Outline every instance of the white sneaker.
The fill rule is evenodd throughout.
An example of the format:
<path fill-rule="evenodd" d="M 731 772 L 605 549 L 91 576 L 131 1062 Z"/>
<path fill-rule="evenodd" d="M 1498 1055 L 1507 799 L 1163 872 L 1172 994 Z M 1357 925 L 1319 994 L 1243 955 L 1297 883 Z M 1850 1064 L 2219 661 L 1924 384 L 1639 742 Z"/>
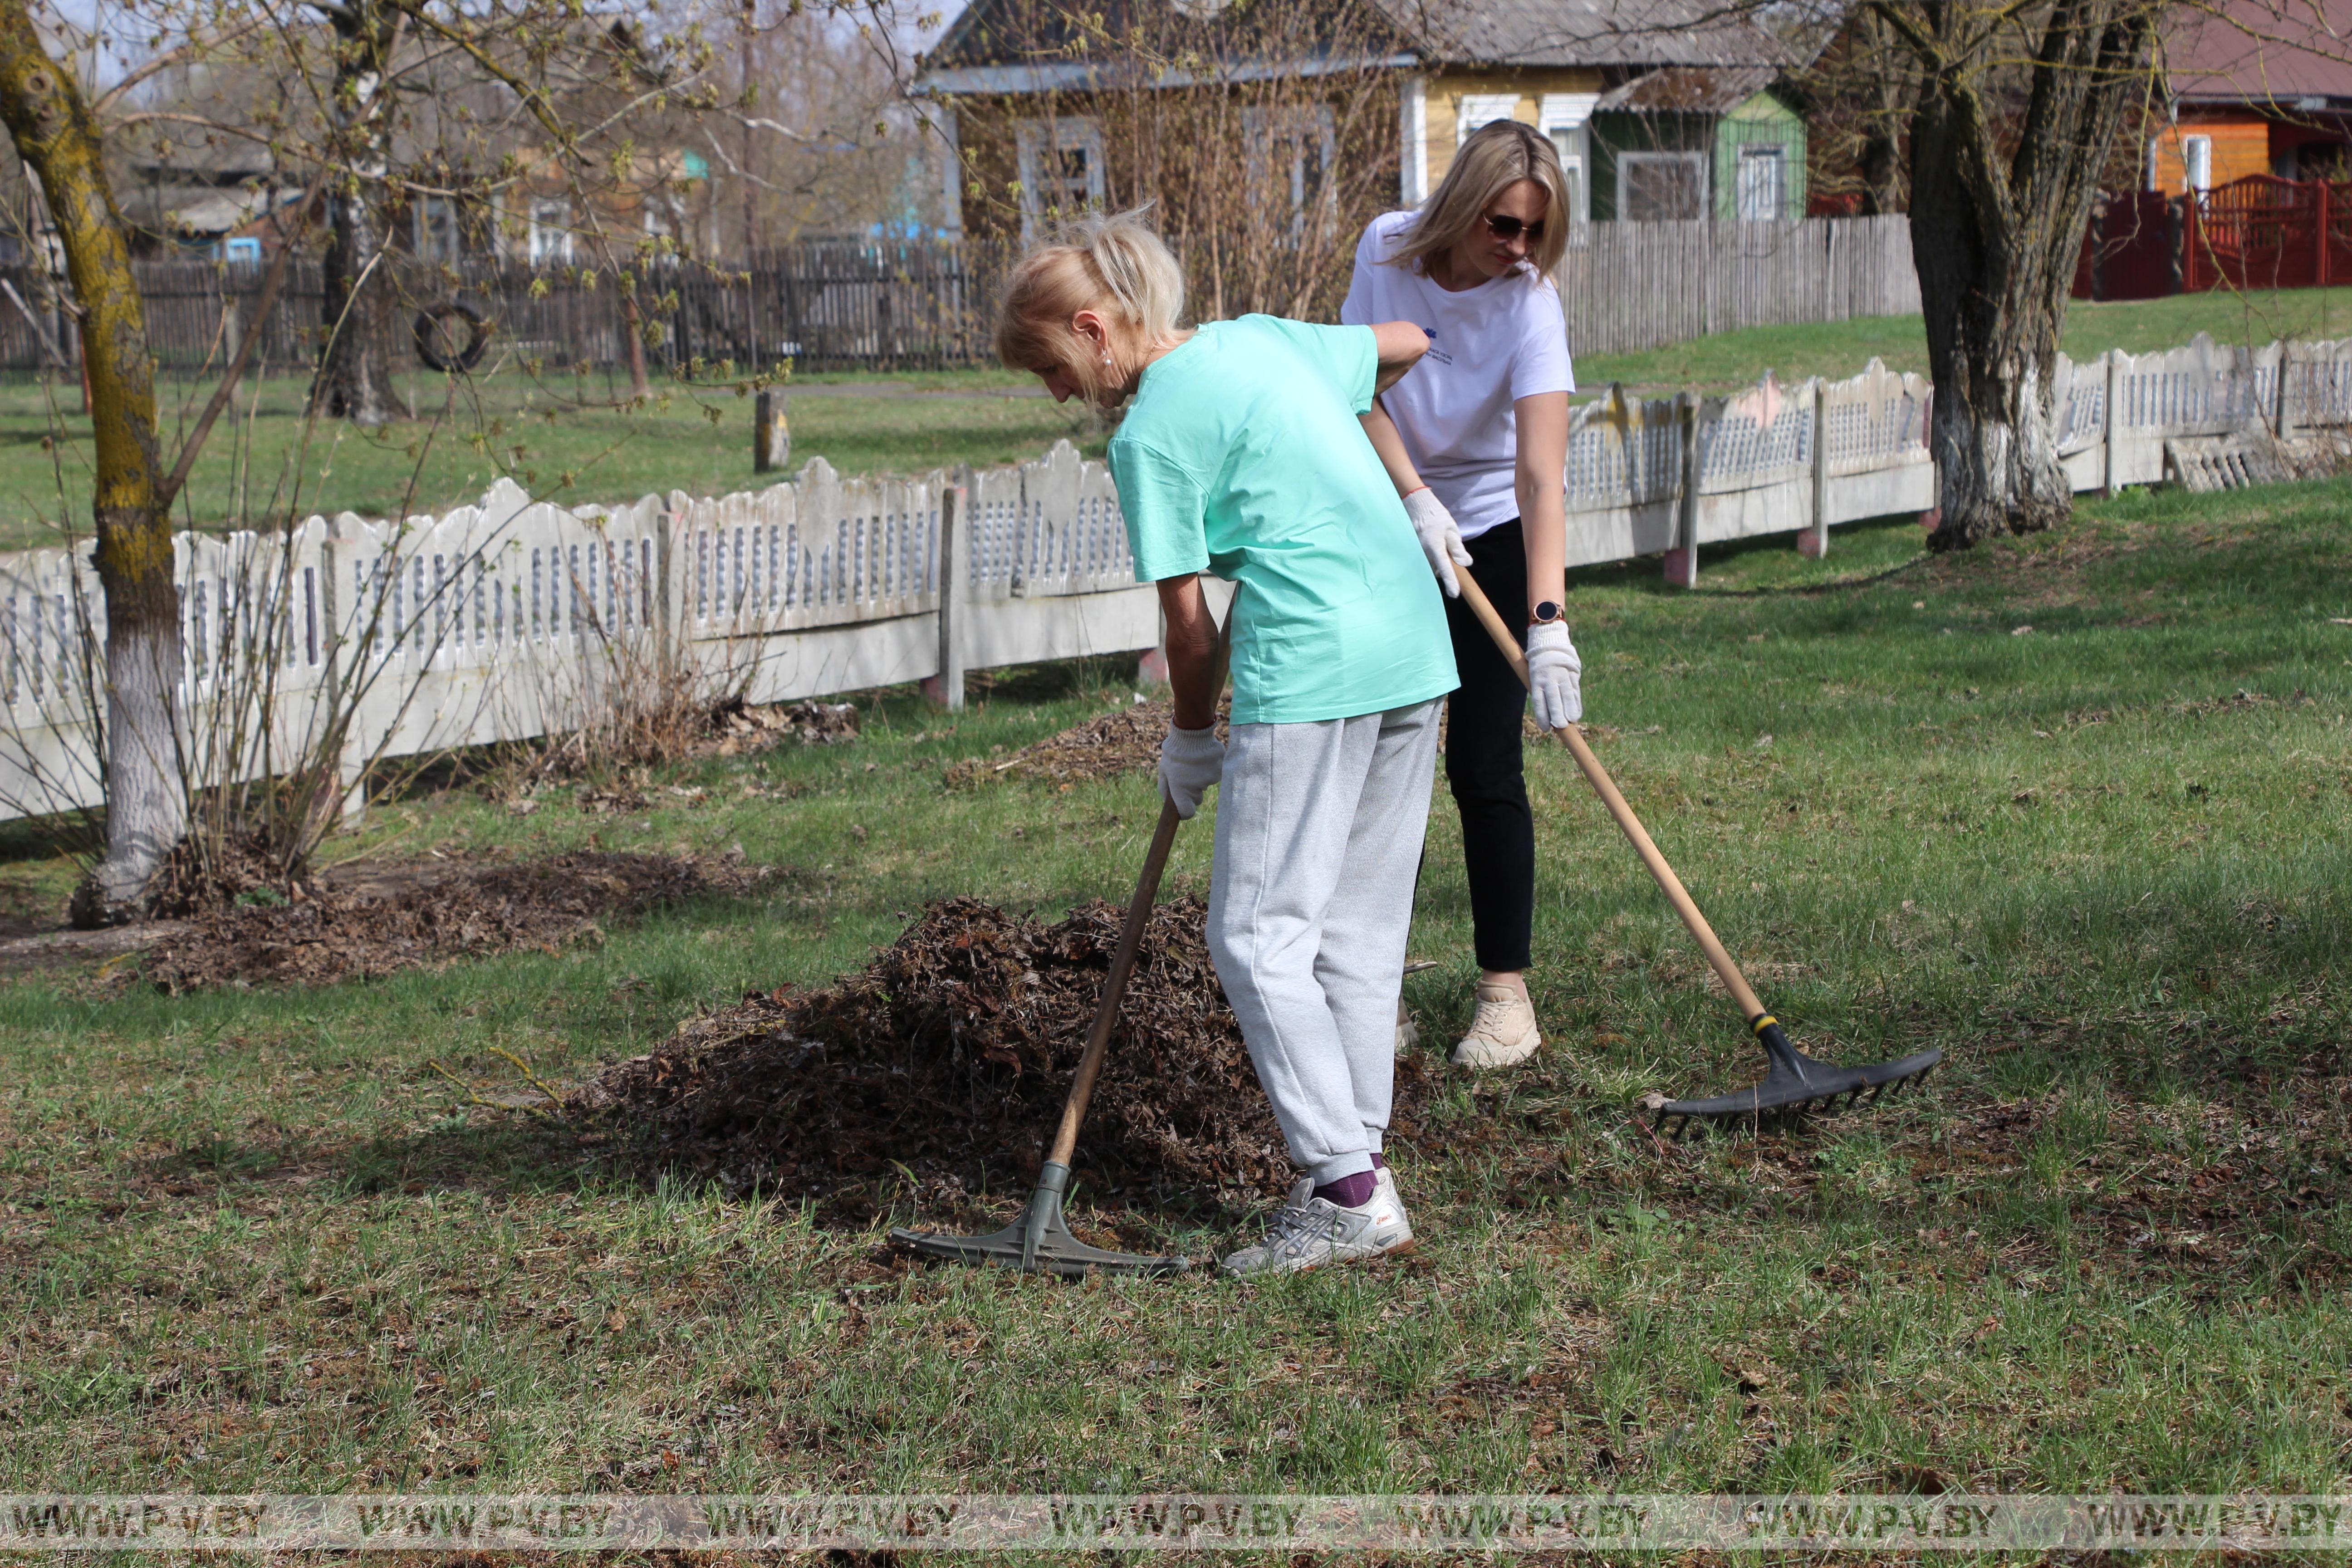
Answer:
<path fill-rule="evenodd" d="M 1276 1215 L 1265 1241 L 1229 1255 L 1220 1264 L 1221 1272 L 1234 1278 L 1297 1272 L 1328 1264 L 1405 1250 L 1413 1243 L 1413 1234 L 1390 1169 L 1378 1171 L 1374 1192 L 1363 1205 L 1347 1209 L 1315 1195 L 1312 1177 L 1301 1177 Z"/>
<path fill-rule="evenodd" d="M 1394 1057 L 1400 1060 L 1405 1059 L 1418 1042 L 1419 1031 L 1401 998 L 1398 1006 L 1394 1044 Z"/>
<path fill-rule="evenodd" d="M 1514 1066 L 1534 1054 L 1542 1041 L 1529 1001 L 1522 992 L 1512 987 L 1482 984 L 1476 987 L 1476 1012 L 1469 1032 L 1458 1042 L 1451 1058 L 1456 1065 L 1477 1069 Z"/>

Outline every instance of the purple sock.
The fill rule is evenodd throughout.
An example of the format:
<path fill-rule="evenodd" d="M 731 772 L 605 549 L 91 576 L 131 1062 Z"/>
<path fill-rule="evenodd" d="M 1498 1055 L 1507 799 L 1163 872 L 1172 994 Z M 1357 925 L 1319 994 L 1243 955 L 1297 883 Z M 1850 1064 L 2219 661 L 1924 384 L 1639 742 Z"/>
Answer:
<path fill-rule="evenodd" d="M 1373 1169 L 1376 1173 L 1386 1168 L 1386 1163 L 1381 1154 L 1374 1151 L 1370 1156 Z"/>
<path fill-rule="evenodd" d="M 1344 1208 L 1360 1208 L 1370 1200 L 1377 1187 L 1377 1174 L 1368 1171 L 1349 1175 L 1314 1189 L 1314 1195 Z"/>

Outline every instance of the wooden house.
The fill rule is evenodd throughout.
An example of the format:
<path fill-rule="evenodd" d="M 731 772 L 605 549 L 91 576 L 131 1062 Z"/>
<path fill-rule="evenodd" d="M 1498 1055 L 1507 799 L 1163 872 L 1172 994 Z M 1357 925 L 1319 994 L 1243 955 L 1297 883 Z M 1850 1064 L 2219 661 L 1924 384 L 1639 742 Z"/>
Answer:
<path fill-rule="evenodd" d="M 2213 7 L 2179 7 L 2167 30 L 2163 53 L 2165 119 L 2149 127 L 2143 144 L 2142 188 L 2169 196 L 2210 191 L 2255 174 L 2295 181 L 2352 179 L 2352 0 L 2221 0 Z"/>
<path fill-rule="evenodd" d="M 1803 216 L 1805 205 L 1805 123 L 1772 85 L 1795 60 L 1787 44 L 1709 0 L 1294 0 L 1312 16 L 1269 27 L 1270 0 L 1228 8 L 1223 0 L 1110 0 L 1107 9 L 1083 12 L 1065 0 L 973 0 L 925 59 L 918 84 L 961 151 L 962 213 L 968 230 L 1034 234 L 1048 216 L 1090 206 L 1169 199 L 1168 188 L 1217 164 L 1267 173 L 1249 198 L 1259 205 L 1307 206 L 1331 187 L 1335 164 L 1380 181 L 1376 207 L 1416 205 L 1443 178 L 1462 139 L 1489 121 L 1509 117 L 1538 127 L 1560 149 L 1579 220 Z M 1146 129 L 1142 100 L 1171 95 L 1235 100 L 1234 114 L 1195 116 L 1178 138 Z M 1264 100 L 1265 83 L 1280 80 L 1294 89 L 1278 110 Z"/>

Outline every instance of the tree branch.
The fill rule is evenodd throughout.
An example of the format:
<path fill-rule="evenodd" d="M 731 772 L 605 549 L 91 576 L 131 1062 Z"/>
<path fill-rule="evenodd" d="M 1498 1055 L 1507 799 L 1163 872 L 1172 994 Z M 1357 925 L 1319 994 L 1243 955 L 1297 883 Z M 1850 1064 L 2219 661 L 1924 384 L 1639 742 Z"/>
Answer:
<path fill-rule="evenodd" d="M 324 187 L 331 165 L 323 162 L 301 199 L 295 231 L 284 238 L 249 317 L 232 362 L 186 440 L 173 467 L 160 485 L 155 504 L 159 512 L 166 512 L 187 479 L 216 419 L 229 402 L 253 355 L 280 291 L 299 240 L 308 230 L 310 214 Z"/>
<path fill-rule="evenodd" d="M 92 112 L 104 117 L 111 106 L 144 81 L 203 50 L 226 45 L 265 26 L 262 17 L 256 16 L 238 26 L 197 37 L 148 59 L 131 70 L 91 104 Z"/>

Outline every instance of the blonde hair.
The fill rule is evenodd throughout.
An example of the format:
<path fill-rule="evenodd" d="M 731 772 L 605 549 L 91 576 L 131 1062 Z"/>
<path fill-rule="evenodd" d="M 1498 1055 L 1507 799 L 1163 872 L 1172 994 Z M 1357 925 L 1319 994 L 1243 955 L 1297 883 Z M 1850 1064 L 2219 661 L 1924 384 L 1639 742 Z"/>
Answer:
<path fill-rule="evenodd" d="M 1073 317 L 1083 309 L 1099 311 L 1139 348 L 1150 348 L 1179 333 L 1184 301 L 1183 275 L 1173 256 L 1145 219 L 1149 205 L 1127 212 L 1082 217 L 1021 258 L 1004 286 L 993 340 L 1001 363 L 1019 370 L 1061 367 L 1091 394 L 1101 385 L 1100 366 L 1092 349 L 1073 328 Z"/>
<path fill-rule="evenodd" d="M 1406 230 L 1401 248 L 1387 261 L 1425 273 L 1429 258 L 1450 251 L 1481 228 L 1488 208 L 1510 185 L 1530 179 L 1542 187 L 1548 198 L 1542 239 L 1530 246 L 1526 263 L 1546 277 L 1557 268 L 1566 247 L 1570 213 L 1564 175 L 1556 150 L 1549 139 L 1528 124 L 1507 120 L 1488 122 L 1462 142 L 1442 183 L 1422 206 L 1416 221 Z"/>

